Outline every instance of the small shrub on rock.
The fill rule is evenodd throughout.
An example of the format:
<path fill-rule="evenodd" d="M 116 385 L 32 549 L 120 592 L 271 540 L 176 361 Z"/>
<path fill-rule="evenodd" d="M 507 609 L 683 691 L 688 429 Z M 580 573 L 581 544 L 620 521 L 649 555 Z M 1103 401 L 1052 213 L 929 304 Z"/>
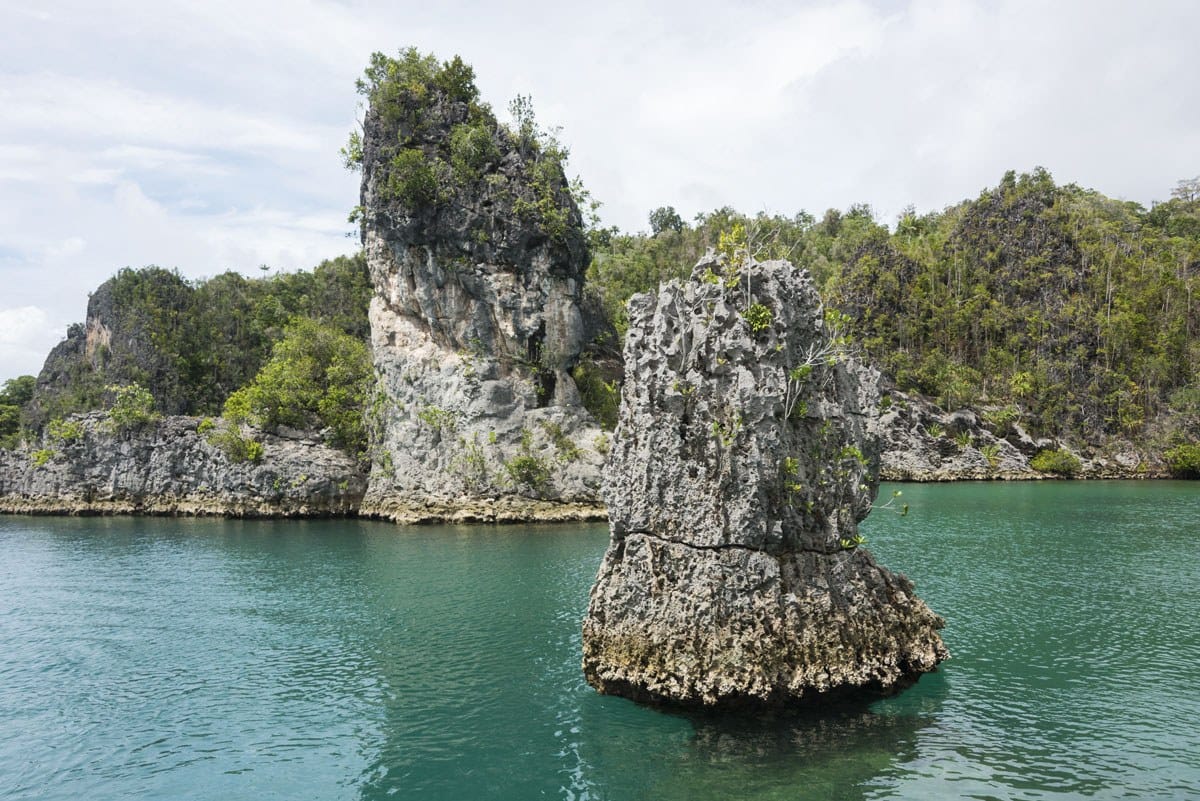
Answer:
<path fill-rule="evenodd" d="M 1200 479 L 1200 442 L 1190 444 L 1179 444 L 1165 451 L 1163 455 L 1167 463 L 1168 469 L 1173 477 L 1185 479 Z"/>
<path fill-rule="evenodd" d="M 771 326 L 773 319 L 773 315 L 769 308 L 760 303 L 755 303 L 748 307 L 744 312 L 743 316 L 752 332 L 756 334 L 765 330 Z"/>
<path fill-rule="evenodd" d="M 258 463 L 263 457 L 263 447 L 261 443 L 255 440 L 243 436 L 238 425 L 226 423 L 211 430 L 207 437 L 207 442 L 221 451 L 230 462 L 237 463 L 251 462 Z"/>
<path fill-rule="evenodd" d="M 1080 460 L 1072 454 L 1064 450 L 1052 449 L 1047 449 L 1041 451 L 1030 460 L 1030 467 L 1039 472 L 1048 473 L 1065 476 L 1071 476 L 1077 473 L 1082 467 Z"/>
<path fill-rule="evenodd" d="M 68 443 L 81 441 L 84 437 L 85 431 L 82 424 L 76 420 L 68 420 L 57 419 L 49 421 L 47 432 L 51 440 L 57 443 Z"/>
<path fill-rule="evenodd" d="M 114 432 L 122 432 L 139 428 L 156 420 L 159 416 L 154 409 L 154 398 L 148 389 L 137 384 L 111 385 L 105 389 L 113 395 L 114 399 L 108 413 L 110 426 Z"/>

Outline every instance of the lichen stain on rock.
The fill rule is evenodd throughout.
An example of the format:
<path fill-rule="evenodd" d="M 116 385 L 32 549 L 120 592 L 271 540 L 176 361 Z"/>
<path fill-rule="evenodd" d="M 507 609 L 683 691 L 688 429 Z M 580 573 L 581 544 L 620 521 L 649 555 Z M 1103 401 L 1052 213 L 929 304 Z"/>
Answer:
<path fill-rule="evenodd" d="M 879 468 L 878 375 L 839 350 L 808 275 L 787 263 L 708 255 L 685 282 L 673 282 L 630 301 L 621 414 L 604 483 L 613 536 L 593 589 L 583 629 L 584 673 L 594 688 L 642 701 L 682 706 L 787 705 L 844 692 L 886 692 L 906 685 L 948 656 L 937 632 L 944 623 L 914 594 L 911 582 L 879 565 L 856 541 L 858 523 L 871 511 Z"/>

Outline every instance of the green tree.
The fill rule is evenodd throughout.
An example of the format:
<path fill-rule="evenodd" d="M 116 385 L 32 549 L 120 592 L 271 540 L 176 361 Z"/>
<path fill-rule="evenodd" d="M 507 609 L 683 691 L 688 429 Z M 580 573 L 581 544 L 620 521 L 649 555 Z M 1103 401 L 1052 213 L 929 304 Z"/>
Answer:
<path fill-rule="evenodd" d="M 128 385 L 110 385 L 107 390 L 113 398 L 108 413 L 110 426 L 114 431 L 119 432 L 140 428 L 154 421 L 159 416 L 155 410 L 155 402 L 153 396 L 146 388 L 136 384 Z"/>
<path fill-rule="evenodd" d="M 273 274 L 251 279 L 231 271 L 206 280 L 186 282 L 174 272 L 155 267 L 121 271 L 92 294 L 91 313 L 104 328 L 89 330 L 73 325 L 68 334 L 69 347 L 57 349 L 48 365 L 49 382 L 34 392 L 32 377 L 28 386 L 34 398 L 22 404 L 23 426 L 37 432 L 50 420 L 78 412 L 104 408 L 108 385 L 140 384 L 150 392 L 160 413 L 215 414 L 232 391 L 247 384 L 263 367 L 292 317 L 310 317 L 365 341 L 369 334 L 367 310 L 372 290 L 365 260 L 360 253 L 324 261 L 312 270 Z M 108 330 L 105 338 L 94 336 L 100 330 Z"/>
<path fill-rule="evenodd" d="M 28 374 L 6 381 L 0 391 L 0 448 L 9 449 L 16 447 L 20 440 L 21 416 L 22 409 L 31 401 L 36 384 L 36 379 Z"/>
<path fill-rule="evenodd" d="M 656 209 L 650 213 L 649 220 L 652 235 L 657 235 L 665 231 L 681 232 L 685 228 L 685 223 L 676 211 L 673 206 L 664 206 Z"/>
<path fill-rule="evenodd" d="M 260 427 L 289 426 L 304 429 L 329 428 L 328 439 L 330 444 L 359 455 L 366 450 L 366 432 L 363 416 L 372 374 L 367 344 L 330 326 L 300 317 L 289 326 L 283 339 L 275 345 L 269 360 L 250 383 L 232 394 L 225 403 L 224 416 L 232 422 L 248 422 Z"/>

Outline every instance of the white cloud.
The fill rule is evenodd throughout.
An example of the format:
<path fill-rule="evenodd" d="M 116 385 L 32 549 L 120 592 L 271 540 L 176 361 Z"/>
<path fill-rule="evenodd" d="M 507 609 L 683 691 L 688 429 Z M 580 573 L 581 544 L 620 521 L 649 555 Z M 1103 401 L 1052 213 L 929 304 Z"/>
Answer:
<path fill-rule="evenodd" d="M 29 75 L 9 74 L 0 85 L 0 104 L 7 110 L 0 122 L 0 130 L 11 136 L 24 136 L 52 130 L 65 140 L 80 142 L 97 141 L 118 142 L 131 153 L 139 143 L 161 144 L 178 149 L 191 148 L 250 152 L 273 159 L 292 151 L 311 153 L 319 151 L 324 133 L 316 126 L 283 119 L 255 110 L 197 101 L 160 92 L 148 92 L 110 80 L 45 73 Z"/>
<path fill-rule="evenodd" d="M 336 154 L 356 114 L 353 84 L 371 52 L 415 45 L 445 58 L 457 52 L 475 66 L 482 94 L 501 112 L 516 93 L 532 95 L 542 122 L 563 127 L 573 166 L 602 203 L 606 223 L 642 229 L 649 209 L 671 203 L 686 217 L 723 205 L 789 213 L 869 201 L 885 220 L 909 203 L 932 210 L 978 193 L 1008 170 L 1044 165 L 1058 178 L 1145 203 L 1164 197 L 1177 179 L 1200 172 L 1200 83 L 1191 79 L 1200 5 L 1184 0 L 1136 4 L 1114 0 L 860 0 L 805 2 L 782 0 L 567 3 L 538 0 L 515 7 L 458 0 L 419 4 L 376 4 L 363 0 L 51 1 L 38 5 L 0 1 L 0 307 L 44 309 L 46 326 L 83 317 L 86 293 L 120 267 L 157 263 L 196 278 L 232 268 L 254 273 L 260 263 L 293 270 L 354 248 L 344 214 L 356 203 L 357 178 L 342 171 Z M 35 372 L 43 353 L 19 369 Z"/>
<path fill-rule="evenodd" d="M 0 382 L 21 374 L 36 374 L 49 349 L 57 342 L 62 333 L 52 331 L 51 319 L 44 310 L 35 306 L 0 309 Z"/>
<path fill-rule="evenodd" d="M 71 258 L 83 253 L 86 247 L 86 241 L 80 237 L 76 236 L 71 236 L 59 242 L 48 245 L 45 250 L 44 258 L 50 262 L 56 262 L 67 258 Z"/>
<path fill-rule="evenodd" d="M 20 345 L 29 341 L 47 323 L 47 314 L 41 309 L 34 306 L 27 306 L 0 310 L 0 346 L 8 347 Z"/>

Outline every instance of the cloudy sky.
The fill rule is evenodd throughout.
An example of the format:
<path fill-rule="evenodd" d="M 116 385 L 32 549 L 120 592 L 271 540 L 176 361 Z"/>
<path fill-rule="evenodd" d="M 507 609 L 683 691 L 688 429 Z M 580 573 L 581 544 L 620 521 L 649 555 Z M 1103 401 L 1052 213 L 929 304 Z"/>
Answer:
<path fill-rule="evenodd" d="M 37 372 L 47 351 L 84 312 L 88 292 L 120 267 L 158 264 L 196 278 L 226 271 L 295 270 L 356 248 L 345 215 L 357 202 L 357 177 L 343 170 L 336 153 L 360 114 L 353 86 L 370 53 L 413 45 L 446 59 L 456 53 L 475 66 L 482 95 L 501 112 L 516 93 L 531 95 L 542 124 L 559 125 L 572 153 L 570 167 L 603 203 L 604 223 L 642 230 L 649 209 L 670 203 L 686 217 L 721 206 L 789 213 L 868 202 L 887 223 L 908 203 L 929 211 L 977 194 L 1008 170 L 1046 166 L 1056 178 L 1147 204 L 1166 198 L 1177 180 L 1200 173 L 1200 81 L 1196 77 L 1200 4 L 1190 0 L 911 0 L 569 3 L 370 0 L 105 0 L 0 0 L 0 379 Z"/>

